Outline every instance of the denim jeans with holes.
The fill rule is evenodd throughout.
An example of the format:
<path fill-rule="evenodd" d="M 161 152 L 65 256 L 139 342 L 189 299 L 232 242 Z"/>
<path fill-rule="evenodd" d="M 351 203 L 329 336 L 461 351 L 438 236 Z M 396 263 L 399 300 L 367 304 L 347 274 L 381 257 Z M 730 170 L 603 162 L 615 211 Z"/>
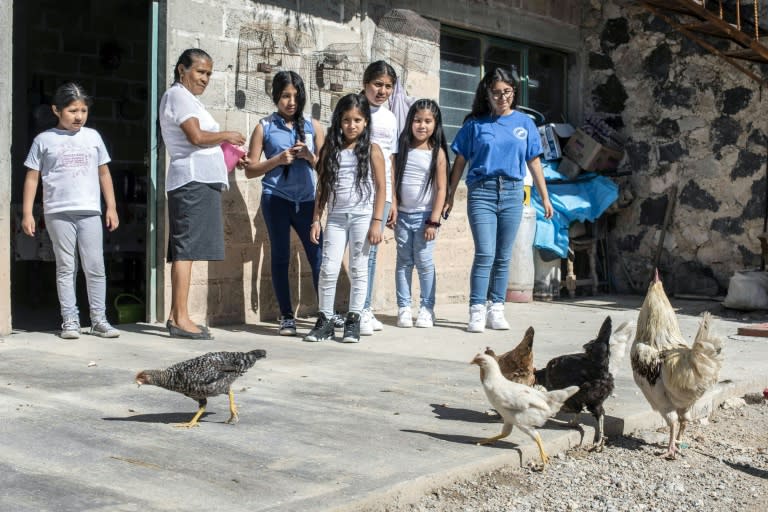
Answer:
<path fill-rule="evenodd" d="M 426 226 L 425 221 L 429 219 L 432 211 L 408 213 L 399 211 L 395 231 L 395 237 L 397 245 L 396 270 L 396 294 L 398 307 L 407 307 L 411 305 L 411 291 L 413 268 L 417 269 L 420 288 L 420 306 L 433 310 L 435 303 L 435 292 L 436 282 L 433 255 L 435 240 L 426 241 L 424 237 Z"/>
<path fill-rule="evenodd" d="M 494 303 L 501 303 L 505 302 L 512 248 L 521 221 L 523 209 L 523 181 L 504 177 L 492 177 L 468 185 L 467 209 L 469 222 L 475 246 L 475 251 L 470 278 L 470 305 L 485 304 L 488 300 Z"/>
<path fill-rule="evenodd" d="M 350 294 L 348 311 L 358 313 L 362 312 L 368 283 L 368 259 L 371 246 L 367 239 L 367 235 L 371 221 L 371 213 L 332 213 L 328 215 L 324 232 L 322 259 L 318 287 L 318 294 L 319 310 L 325 314 L 327 318 L 331 318 L 334 313 L 334 305 L 338 279 L 345 250 L 349 244 L 349 266 Z"/>

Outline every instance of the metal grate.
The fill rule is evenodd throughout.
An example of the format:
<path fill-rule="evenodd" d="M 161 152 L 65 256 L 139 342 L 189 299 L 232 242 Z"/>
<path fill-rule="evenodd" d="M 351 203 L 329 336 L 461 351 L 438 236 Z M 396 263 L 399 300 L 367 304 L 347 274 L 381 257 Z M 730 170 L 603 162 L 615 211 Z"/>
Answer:
<path fill-rule="evenodd" d="M 438 55 L 440 36 L 439 26 L 410 10 L 404 9 L 393 9 L 383 16 L 375 30 L 372 45 L 372 60 L 384 60 L 388 62 L 394 67 L 402 81 L 403 85 L 407 86 L 407 75 L 409 70 L 425 71 L 430 69 Z"/>
<path fill-rule="evenodd" d="M 315 46 L 314 38 L 309 34 L 277 24 L 262 23 L 243 26 L 240 31 L 238 45 L 238 58 L 236 74 L 236 92 L 235 101 L 237 108 L 265 115 L 275 110 L 271 95 L 272 79 L 275 73 L 285 70 L 293 71 L 301 75 L 307 85 L 308 103 L 312 101 L 308 78 L 313 71 L 311 53 Z"/>
<path fill-rule="evenodd" d="M 315 52 L 313 56 L 314 68 L 311 75 L 310 86 L 313 96 L 313 116 L 326 124 L 330 122 L 332 112 L 338 99 L 349 93 L 359 93 L 362 89 L 362 77 L 368 62 L 360 45 L 351 43 L 339 43 L 330 45 L 321 51 Z"/>

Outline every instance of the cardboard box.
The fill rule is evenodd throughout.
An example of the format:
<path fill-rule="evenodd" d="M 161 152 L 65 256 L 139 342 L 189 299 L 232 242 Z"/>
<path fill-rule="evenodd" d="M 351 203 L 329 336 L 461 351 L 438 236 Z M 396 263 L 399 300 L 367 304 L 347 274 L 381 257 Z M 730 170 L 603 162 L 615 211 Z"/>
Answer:
<path fill-rule="evenodd" d="M 562 158 L 562 150 L 559 138 L 569 138 L 574 132 L 573 126 L 566 124 L 558 124 L 550 123 L 550 124 L 539 126 L 538 130 L 540 134 L 543 151 L 543 160 L 556 160 Z"/>
<path fill-rule="evenodd" d="M 582 130 L 578 128 L 575 133 L 570 139 L 562 152 L 584 170 L 592 171 L 609 170 L 616 169 L 624 156 L 624 152 L 612 149 L 599 143 Z"/>
<path fill-rule="evenodd" d="M 563 157 L 560 161 L 558 166 L 557 171 L 564 176 L 569 179 L 573 179 L 577 177 L 581 172 L 581 167 L 571 159 L 567 157 Z"/>

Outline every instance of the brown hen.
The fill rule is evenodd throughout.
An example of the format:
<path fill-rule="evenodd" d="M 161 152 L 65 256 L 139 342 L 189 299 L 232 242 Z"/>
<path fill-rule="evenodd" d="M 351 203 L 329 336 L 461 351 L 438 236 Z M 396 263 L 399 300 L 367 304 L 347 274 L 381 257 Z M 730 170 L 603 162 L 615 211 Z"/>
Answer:
<path fill-rule="evenodd" d="M 503 376 L 513 382 L 529 386 L 533 385 L 535 380 L 534 376 L 535 368 L 533 362 L 533 352 L 532 348 L 534 337 L 534 331 L 533 327 L 529 327 L 520 343 L 513 349 L 498 357 L 490 347 L 486 347 L 485 354 L 494 358 L 497 362 Z"/>

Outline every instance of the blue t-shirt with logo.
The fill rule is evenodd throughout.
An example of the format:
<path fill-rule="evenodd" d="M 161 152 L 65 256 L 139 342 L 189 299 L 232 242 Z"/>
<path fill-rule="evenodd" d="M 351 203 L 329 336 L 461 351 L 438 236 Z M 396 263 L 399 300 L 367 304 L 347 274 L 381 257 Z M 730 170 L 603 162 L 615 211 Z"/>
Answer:
<path fill-rule="evenodd" d="M 453 151 L 464 158 L 468 164 L 466 179 L 467 186 L 486 178 L 502 176 L 522 180 L 527 173 L 527 162 L 541 155 L 543 151 L 539 132 L 533 121 L 526 115 L 518 111 L 503 116 L 487 116 L 466 121 L 457 134 L 451 146 Z"/>

